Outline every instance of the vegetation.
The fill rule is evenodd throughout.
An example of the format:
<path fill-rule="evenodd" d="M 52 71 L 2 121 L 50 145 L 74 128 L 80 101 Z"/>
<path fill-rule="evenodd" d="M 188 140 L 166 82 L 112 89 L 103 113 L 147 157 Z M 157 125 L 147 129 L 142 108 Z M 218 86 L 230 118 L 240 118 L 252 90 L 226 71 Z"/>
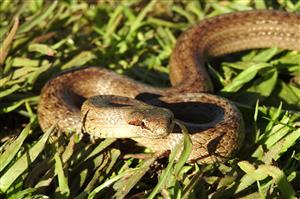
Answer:
<path fill-rule="evenodd" d="M 217 95 L 224 96 L 236 103 L 243 114 L 246 126 L 246 140 L 236 157 L 222 164 L 208 165 L 184 164 L 191 148 L 188 136 L 171 154 L 168 159 L 159 159 L 155 156 L 140 160 L 134 156 L 126 155 L 116 144 L 116 139 L 91 140 L 73 135 L 53 136 L 54 128 L 43 134 L 39 126 L 36 115 L 36 109 L 41 88 L 50 77 L 64 70 L 87 65 L 93 65 L 105 67 L 156 86 L 168 86 L 168 61 L 177 37 L 186 29 L 201 20 L 224 13 L 252 9 L 279 9 L 294 12 L 300 9 L 300 2 L 291 0 L 270 1 L 266 0 L 214 0 L 198 1 L 192 0 L 146 1 L 130 0 L 116 1 L 104 0 L 92 1 L 68 0 L 56 1 L 36 0 L 32 1 L 2 0 L 0 4 L 0 139 L 0 195 L 7 198 L 121 198 L 125 197 L 140 198 L 295 198 L 300 196 L 300 147 L 299 143 L 300 131 L 299 124 L 300 112 L 300 52 L 286 51 L 274 48 L 250 51 L 224 57 L 207 65 L 214 82 Z M 184 149 L 179 160 L 175 162 L 175 155 L 183 143 Z M 142 149 L 139 153 L 150 152 Z"/>

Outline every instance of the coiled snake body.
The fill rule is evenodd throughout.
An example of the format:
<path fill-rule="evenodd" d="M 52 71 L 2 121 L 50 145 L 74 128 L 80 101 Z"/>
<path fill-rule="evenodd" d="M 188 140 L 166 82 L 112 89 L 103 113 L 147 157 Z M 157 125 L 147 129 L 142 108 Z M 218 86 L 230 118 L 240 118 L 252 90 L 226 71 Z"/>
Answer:
<path fill-rule="evenodd" d="M 170 78 L 172 87 L 166 88 L 156 88 L 135 81 L 103 68 L 95 67 L 90 67 L 78 70 L 74 70 L 60 75 L 50 80 L 43 88 L 38 108 L 38 118 L 43 131 L 56 123 L 61 132 L 73 130 L 79 132 L 83 131 L 101 137 L 129 137 L 143 145 L 157 151 L 171 150 L 178 141 L 182 138 L 182 134 L 174 126 L 173 117 L 183 120 L 189 130 L 193 146 L 189 161 L 197 161 L 201 163 L 210 163 L 224 160 L 232 155 L 240 146 L 244 137 L 242 117 L 236 107 L 223 98 L 206 93 L 212 91 L 212 84 L 204 66 L 205 61 L 209 58 L 248 49 L 270 47 L 274 46 L 285 49 L 300 50 L 300 15 L 277 11 L 247 11 L 218 16 L 204 20 L 181 35 L 173 51 L 170 61 Z M 132 98 L 140 99 L 154 105 L 165 107 L 160 108 L 138 101 Z"/>

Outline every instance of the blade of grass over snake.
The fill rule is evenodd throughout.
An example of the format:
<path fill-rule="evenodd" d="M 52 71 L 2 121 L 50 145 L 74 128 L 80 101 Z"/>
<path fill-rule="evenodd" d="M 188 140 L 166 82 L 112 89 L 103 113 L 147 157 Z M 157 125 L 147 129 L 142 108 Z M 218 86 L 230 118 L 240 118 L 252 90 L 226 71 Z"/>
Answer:
<path fill-rule="evenodd" d="M 175 122 L 181 129 L 183 136 L 184 134 L 183 141 L 183 150 L 180 156 L 175 165 L 174 170 L 176 176 L 179 177 L 179 174 L 181 170 L 187 161 L 189 157 L 193 147 L 192 142 L 188 133 L 188 131 L 186 127 L 179 121 L 176 120 Z"/>
<path fill-rule="evenodd" d="M 179 153 L 181 152 L 181 154 L 179 157 L 180 162 L 179 162 L 178 166 L 175 166 L 176 171 L 179 172 L 183 165 L 182 162 L 185 158 L 188 158 L 190 150 L 191 150 L 191 144 L 189 136 L 186 132 L 186 128 L 182 125 L 180 123 L 180 127 L 183 127 L 182 132 L 184 136 L 183 135 L 183 140 L 175 146 L 175 147 L 171 153 L 167 167 L 164 169 L 161 175 L 157 184 L 154 188 L 150 194 L 147 198 L 147 199 L 151 199 L 155 197 L 158 192 L 162 189 L 166 182 L 170 177 L 172 175 L 172 171 L 174 166 L 174 163 Z M 182 147 L 186 147 L 184 146 L 188 147 L 182 149 Z M 181 156 L 183 155 L 183 157 L 181 160 Z M 185 146 L 184 144 L 185 142 Z"/>

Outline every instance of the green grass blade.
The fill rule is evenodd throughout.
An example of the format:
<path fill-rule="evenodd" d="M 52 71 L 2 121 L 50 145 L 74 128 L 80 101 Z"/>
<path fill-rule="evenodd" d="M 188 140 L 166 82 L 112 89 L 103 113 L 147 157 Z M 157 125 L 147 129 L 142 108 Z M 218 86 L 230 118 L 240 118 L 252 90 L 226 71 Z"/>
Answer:
<path fill-rule="evenodd" d="M 52 126 L 41 138 L 33 147 L 28 150 L 0 177 L 0 190 L 5 193 L 8 189 L 14 182 L 24 171 L 28 169 L 30 163 L 34 161 L 42 151 L 50 135 L 53 131 L 55 126 Z"/>
<path fill-rule="evenodd" d="M 260 167 L 262 171 L 271 176 L 277 185 L 283 197 L 283 198 L 296 199 L 296 194 L 293 188 L 287 180 L 285 175 L 282 170 L 274 166 L 268 165 L 263 165 Z"/>
<path fill-rule="evenodd" d="M 17 91 L 22 87 L 16 84 L 14 85 L 10 88 L 0 92 L 0 98 L 2 98 L 11 94 Z"/>
<path fill-rule="evenodd" d="M 183 149 L 182 153 L 175 166 L 175 170 L 174 168 L 175 174 L 178 178 L 181 170 L 186 163 L 189 157 L 193 147 L 192 142 L 187 129 L 184 125 L 177 121 L 176 124 L 182 129 L 183 139 Z"/>
<path fill-rule="evenodd" d="M 124 172 L 111 178 L 99 186 L 94 189 L 91 193 L 90 195 L 89 193 L 88 199 L 93 199 L 98 192 L 99 192 L 106 187 L 110 186 L 112 184 L 122 178 L 126 176 L 127 175 L 129 174 L 125 172 Z"/>
<path fill-rule="evenodd" d="M 29 51 L 32 52 L 37 52 L 43 55 L 52 56 L 54 56 L 57 52 L 53 49 L 47 45 L 43 44 L 35 43 L 31 44 L 30 44 L 28 48 Z"/>
<path fill-rule="evenodd" d="M 178 143 L 174 149 L 173 149 L 169 159 L 168 165 L 167 166 L 160 177 L 158 182 L 150 194 L 147 198 L 150 199 L 154 198 L 159 191 L 164 187 L 168 179 L 170 184 L 171 180 L 172 182 L 177 183 L 173 180 L 169 179 L 174 179 L 173 172 L 174 163 L 180 152 L 181 152 L 181 154 L 178 160 L 180 161 L 176 164 L 175 168 L 177 173 L 175 174 L 178 174 L 185 163 L 190 154 L 192 145 L 189 136 L 186 132 L 187 132 L 186 128 L 182 125 L 180 123 L 180 127 L 183 127 L 182 131 L 183 133 L 183 138 L 182 142 Z M 188 148 L 182 148 L 184 147 L 183 146 Z"/>
<path fill-rule="evenodd" d="M 0 172 L 8 165 L 18 152 L 22 145 L 24 141 L 27 137 L 31 130 L 31 126 L 29 123 L 23 130 L 16 140 L 9 145 L 6 149 L 3 154 L 0 155 Z"/>
<path fill-rule="evenodd" d="M 95 56 L 92 52 L 86 51 L 84 51 L 80 53 L 68 62 L 62 66 L 61 67 L 62 70 L 71 68 L 72 67 L 77 66 L 81 66 L 95 58 Z"/>
<path fill-rule="evenodd" d="M 135 19 L 131 25 L 130 28 L 128 35 L 127 39 L 128 37 L 129 39 L 132 35 L 132 34 L 136 32 L 136 31 L 141 25 L 142 20 L 144 19 L 146 15 L 152 8 L 157 2 L 157 0 L 153 0 L 149 2 L 143 9 Z"/>
<path fill-rule="evenodd" d="M 29 196 L 33 194 L 37 189 L 33 188 L 27 188 L 27 189 L 20 191 L 8 197 L 7 199 L 21 199 L 25 198 L 23 199 L 29 198 Z"/>
<path fill-rule="evenodd" d="M 95 173 L 90 181 L 84 190 L 84 192 L 88 193 L 93 192 L 93 190 L 97 184 L 98 183 L 102 181 L 106 176 L 108 172 L 109 174 L 110 169 L 114 166 L 120 155 L 120 151 L 116 149 L 111 149 L 108 154 L 105 153 L 101 154 L 103 158 L 99 159 L 98 156 L 93 160 L 96 169 Z"/>
<path fill-rule="evenodd" d="M 118 191 L 114 194 L 114 198 L 125 198 L 125 197 L 134 186 L 145 174 L 150 168 L 150 167 L 154 162 L 157 158 L 155 156 L 151 158 L 142 162 L 140 167 L 136 168 L 138 169 L 133 171 L 131 170 L 127 170 L 128 176 L 124 177 L 114 184 L 114 189 Z"/>
<path fill-rule="evenodd" d="M 52 14 L 58 3 L 56 0 L 51 2 L 51 5 L 50 5 L 38 14 L 31 18 L 31 20 L 26 22 L 21 25 L 17 33 L 18 34 L 30 31 L 32 29 L 40 23 L 44 21 L 46 18 Z"/>
<path fill-rule="evenodd" d="M 91 158 L 96 155 L 100 153 L 113 143 L 117 140 L 114 138 L 108 138 L 104 140 L 85 158 L 83 159 L 85 160 L 81 160 L 82 163 L 86 161 L 90 158 Z M 79 164 L 80 166 L 80 163 Z"/>
<path fill-rule="evenodd" d="M 62 162 L 60 157 L 58 153 L 56 153 L 54 157 L 55 159 L 55 174 L 57 175 L 58 179 L 59 189 L 59 193 L 55 193 L 57 194 L 61 195 L 59 196 L 62 197 L 66 198 L 70 195 L 70 191 L 69 189 L 67 177 L 65 176 Z"/>
<path fill-rule="evenodd" d="M 222 90 L 224 92 L 235 92 L 239 90 L 242 86 L 254 78 L 258 72 L 262 69 L 270 67 L 271 65 L 267 63 L 257 63 L 259 64 L 254 64 L 254 65 L 241 72 L 238 76 L 233 79 L 231 83 L 225 86 Z"/>

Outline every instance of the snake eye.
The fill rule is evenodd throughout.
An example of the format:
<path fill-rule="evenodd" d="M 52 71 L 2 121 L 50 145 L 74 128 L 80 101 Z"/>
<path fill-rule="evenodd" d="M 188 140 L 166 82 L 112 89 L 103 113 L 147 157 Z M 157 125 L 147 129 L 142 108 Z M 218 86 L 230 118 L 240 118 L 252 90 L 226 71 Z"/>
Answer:
<path fill-rule="evenodd" d="M 140 126 L 140 123 L 142 123 L 138 120 L 132 120 L 128 122 L 129 125 Z"/>
<path fill-rule="evenodd" d="M 131 125 L 138 126 L 142 128 L 143 129 L 148 129 L 149 131 L 149 128 L 147 127 L 145 122 L 140 120 L 131 120 L 133 121 L 129 121 L 128 124 Z"/>

